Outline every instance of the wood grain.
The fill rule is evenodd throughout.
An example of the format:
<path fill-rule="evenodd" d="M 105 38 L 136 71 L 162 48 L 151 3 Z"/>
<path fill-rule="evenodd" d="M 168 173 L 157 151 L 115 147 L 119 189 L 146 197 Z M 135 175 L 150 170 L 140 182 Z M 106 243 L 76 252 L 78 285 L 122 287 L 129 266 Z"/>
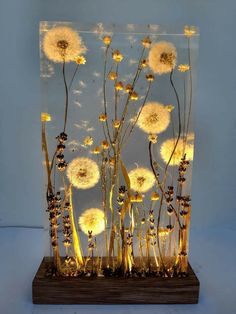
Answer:
<path fill-rule="evenodd" d="M 51 262 L 51 258 L 45 257 L 42 262 L 33 281 L 33 291 L 32 295 L 34 304 L 189 304 L 198 303 L 199 291 L 199 281 L 189 264 L 189 275 L 185 278 L 106 278 L 101 278 L 55 277 L 46 277 L 45 273 Z"/>

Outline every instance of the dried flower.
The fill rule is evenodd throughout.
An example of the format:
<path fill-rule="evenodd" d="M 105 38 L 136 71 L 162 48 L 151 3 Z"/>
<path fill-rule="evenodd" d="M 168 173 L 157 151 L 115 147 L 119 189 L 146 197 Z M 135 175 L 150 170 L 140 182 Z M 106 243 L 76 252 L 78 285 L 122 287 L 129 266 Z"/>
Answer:
<path fill-rule="evenodd" d="M 113 123 L 113 127 L 115 128 L 119 128 L 120 126 L 120 120 L 114 120 Z"/>
<path fill-rule="evenodd" d="M 178 66 L 178 70 L 181 72 L 185 72 L 189 71 L 190 67 L 188 64 L 181 64 Z"/>
<path fill-rule="evenodd" d="M 184 140 L 180 139 L 178 142 L 177 146 L 171 160 L 170 165 L 172 166 L 179 165 L 182 157 L 186 154 L 186 160 L 193 160 L 194 150 L 194 145 L 188 142 L 185 144 Z M 160 153 L 162 158 L 165 163 L 168 163 L 173 151 L 176 141 L 176 139 L 172 138 L 167 140 L 161 145 Z"/>
<path fill-rule="evenodd" d="M 86 52 L 86 48 L 83 43 L 81 38 L 76 31 L 69 27 L 65 26 L 61 26 L 59 27 L 55 27 L 49 30 L 45 35 L 43 39 L 43 50 L 46 56 L 51 60 L 55 62 L 67 62 L 74 61 L 77 56 L 82 54 Z"/>
<path fill-rule="evenodd" d="M 113 71 L 110 71 L 108 75 L 108 78 L 111 80 L 116 80 L 117 78 L 117 73 Z"/>
<path fill-rule="evenodd" d="M 146 77 L 147 81 L 152 82 L 154 79 L 154 75 L 150 74 L 147 74 Z"/>
<path fill-rule="evenodd" d="M 67 170 L 67 176 L 71 184 L 75 187 L 79 189 L 88 189 L 94 187 L 98 182 L 100 177 L 99 168 L 96 162 L 89 158 L 80 157 L 72 160 L 69 164 Z"/>
<path fill-rule="evenodd" d="M 101 122 L 105 122 L 107 119 L 107 115 L 105 114 L 100 114 L 99 117 L 99 121 Z"/>
<path fill-rule="evenodd" d="M 142 59 L 141 62 L 141 67 L 144 68 L 148 66 L 148 61 L 146 59 Z"/>
<path fill-rule="evenodd" d="M 107 150 L 109 147 L 109 145 L 107 141 L 105 140 L 103 140 L 101 144 L 102 149 Z"/>
<path fill-rule="evenodd" d="M 137 122 L 137 126 L 147 133 L 157 134 L 162 132 L 166 130 L 169 125 L 170 121 L 170 115 L 165 106 L 157 102 L 148 102 L 143 108 L 140 114 Z"/>
<path fill-rule="evenodd" d="M 164 41 L 161 41 L 157 43 L 150 49 L 149 56 L 148 61 L 149 59 L 149 65 L 153 72 L 159 74 L 159 75 L 170 72 L 175 68 L 177 56 L 176 48 L 175 47 L 172 43 Z"/>
<path fill-rule="evenodd" d="M 115 163 L 115 158 L 112 157 L 109 159 L 109 163 L 111 167 L 113 167 Z"/>
<path fill-rule="evenodd" d="M 146 48 L 150 48 L 152 42 L 151 41 L 150 37 L 146 36 L 148 37 L 146 37 L 141 41 L 142 45 Z"/>
<path fill-rule="evenodd" d="M 92 231 L 92 236 L 97 235 L 104 231 L 105 227 L 105 220 L 104 213 L 101 209 L 95 208 L 92 208 L 85 210 L 81 215 L 78 222 L 81 229 L 85 234 L 91 233 Z"/>
<path fill-rule="evenodd" d="M 41 114 L 41 122 L 47 122 L 51 121 L 51 115 L 49 113 L 43 112 Z"/>
<path fill-rule="evenodd" d="M 160 199 L 160 195 L 156 192 L 154 190 L 151 194 L 151 199 L 152 201 L 156 201 Z"/>
<path fill-rule="evenodd" d="M 115 62 L 121 62 L 123 60 L 123 56 L 120 52 L 119 50 L 115 50 L 112 54 L 112 57 Z"/>
<path fill-rule="evenodd" d="M 158 233 L 159 237 L 164 238 L 169 235 L 169 229 L 167 228 L 161 227 L 158 229 Z"/>
<path fill-rule="evenodd" d="M 77 58 L 76 56 L 75 62 L 80 65 L 84 65 L 86 62 L 86 58 L 83 56 L 78 56 Z"/>
<path fill-rule="evenodd" d="M 83 141 L 84 145 L 89 146 L 91 146 L 93 143 L 93 138 L 90 136 L 86 136 Z"/>
<path fill-rule="evenodd" d="M 134 91 L 130 93 L 130 99 L 134 101 L 137 101 L 139 97 L 138 98 L 138 94 Z"/>
<path fill-rule="evenodd" d="M 133 90 L 133 86 L 131 84 L 127 84 L 125 88 L 125 90 L 127 93 L 131 93 Z"/>
<path fill-rule="evenodd" d="M 148 169 L 139 167 L 132 170 L 128 173 L 130 180 L 131 185 L 131 189 L 138 192 L 146 192 L 153 187 L 153 186 L 155 182 L 155 178 L 152 172 Z"/>
<path fill-rule="evenodd" d="M 120 80 L 120 82 L 116 82 L 115 84 L 115 88 L 118 92 L 119 91 L 123 90 L 124 86 L 123 88 L 123 84 Z"/>
<path fill-rule="evenodd" d="M 104 44 L 108 46 L 109 45 L 110 45 L 112 40 L 110 36 L 104 36 L 103 39 Z"/>
<path fill-rule="evenodd" d="M 190 26 L 186 25 L 184 28 L 184 35 L 189 38 L 193 36 L 197 33 L 196 27 L 194 26 Z"/>
<path fill-rule="evenodd" d="M 100 154 L 101 151 L 99 146 L 96 146 L 92 151 L 91 149 L 91 153 L 97 155 L 95 154 Z"/>
<path fill-rule="evenodd" d="M 148 140 L 154 144 L 158 143 L 157 142 L 157 135 L 155 134 L 149 134 L 148 136 Z"/>
<path fill-rule="evenodd" d="M 175 107 L 172 105 L 166 105 L 166 107 L 167 111 L 171 113 L 174 109 Z"/>
<path fill-rule="evenodd" d="M 130 198 L 130 202 L 133 203 L 138 203 L 143 202 L 143 198 L 142 194 L 138 194 L 138 193 L 134 195 L 131 195 Z"/>

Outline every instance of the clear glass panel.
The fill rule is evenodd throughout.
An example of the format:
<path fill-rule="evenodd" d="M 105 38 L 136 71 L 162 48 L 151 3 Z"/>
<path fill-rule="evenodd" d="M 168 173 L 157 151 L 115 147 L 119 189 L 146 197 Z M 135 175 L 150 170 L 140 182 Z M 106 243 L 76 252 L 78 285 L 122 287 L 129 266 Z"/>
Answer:
<path fill-rule="evenodd" d="M 75 23 L 53 22 L 41 22 L 40 30 L 42 103 L 42 134 L 43 162 L 45 170 L 45 189 L 47 209 L 45 226 L 49 243 L 45 255 L 52 255 L 56 272 L 61 275 L 76 275 L 153 276 L 165 276 L 186 275 L 188 270 L 188 239 L 191 205 L 191 187 L 192 165 L 194 150 L 194 134 L 192 122 L 192 113 L 195 100 L 196 64 L 198 45 L 198 32 L 196 28 L 187 26 L 181 31 L 167 30 L 157 25 L 140 26 L 131 24 L 122 26 L 82 25 Z"/>

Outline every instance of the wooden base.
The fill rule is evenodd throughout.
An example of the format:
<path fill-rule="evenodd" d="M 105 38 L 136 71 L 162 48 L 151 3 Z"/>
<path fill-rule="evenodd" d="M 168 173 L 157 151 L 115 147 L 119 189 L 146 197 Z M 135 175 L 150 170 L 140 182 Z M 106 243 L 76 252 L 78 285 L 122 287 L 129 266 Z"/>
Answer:
<path fill-rule="evenodd" d="M 189 264 L 189 275 L 185 278 L 155 278 L 151 277 L 145 278 L 121 278 L 97 277 L 93 278 L 79 277 L 46 277 L 45 273 L 51 262 L 51 258 L 45 257 L 42 262 L 33 281 L 33 291 L 32 295 L 34 304 L 191 304 L 198 303 L 199 291 L 199 281 Z"/>

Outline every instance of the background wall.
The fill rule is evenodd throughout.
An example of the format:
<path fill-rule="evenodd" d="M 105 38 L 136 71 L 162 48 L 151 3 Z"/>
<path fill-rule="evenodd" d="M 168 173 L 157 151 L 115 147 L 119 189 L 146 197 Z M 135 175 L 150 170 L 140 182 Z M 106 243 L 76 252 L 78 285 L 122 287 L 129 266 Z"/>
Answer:
<path fill-rule="evenodd" d="M 197 107 L 195 111 L 196 149 L 193 177 L 193 204 L 192 225 L 207 227 L 220 226 L 224 225 L 236 229 L 235 201 L 236 189 L 235 177 L 236 133 L 236 81 L 235 77 L 236 59 L 236 44 L 235 40 L 236 18 L 236 0 L 191 0 L 68 0 L 1 0 L 0 21 L 0 132 L 0 166 L 1 170 L 0 181 L 0 225 L 35 226 L 42 226 L 43 218 L 40 115 L 41 108 L 40 99 L 39 70 L 38 27 L 39 20 L 79 20 L 83 22 L 125 23 L 189 25 L 198 25 L 201 33 L 199 62 Z"/>

